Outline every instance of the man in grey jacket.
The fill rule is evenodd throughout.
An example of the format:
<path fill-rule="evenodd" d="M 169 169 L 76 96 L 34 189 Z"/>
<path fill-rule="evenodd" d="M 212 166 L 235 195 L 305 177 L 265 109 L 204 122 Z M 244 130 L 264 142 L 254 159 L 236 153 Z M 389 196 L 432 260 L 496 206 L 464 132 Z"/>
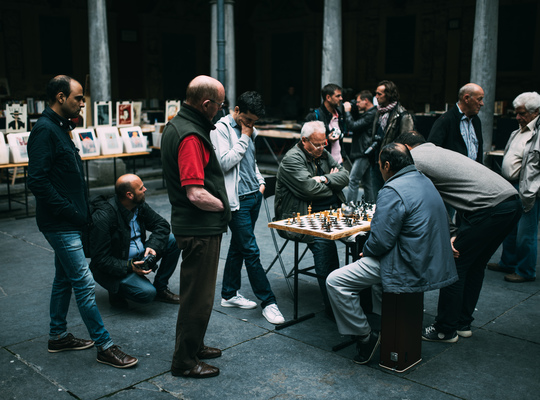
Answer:
<path fill-rule="evenodd" d="M 244 309 L 254 309 L 258 304 L 244 297 L 238 292 L 241 286 L 241 271 L 244 261 L 253 292 L 261 302 L 263 316 L 271 323 L 280 324 L 286 322 L 276 304 L 276 299 L 260 260 L 260 253 L 254 233 L 254 227 L 259 214 L 265 187 L 265 182 L 256 165 L 254 140 L 257 134 L 253 124 L 265 115 L 264 103 L 259 93 L 252 91 L 241 94 L 232 114 L 223 117 L 216 123 L 216 127 L 210 134 L 218 160 L 223 171 L 227 193 L 232 213 L 232 217 L 229 226 L 231 230 L 231 239 L 223 276 L 221 307 L 236 307 Z"/>
<path fill-rule="evenodd" d="M 374 312 L 380 314 L 381 300 L 381 284 L 384 292 L 401 293 L 421 292 L 441 288 L 457 281 L 457 275 L 451 249 L 447 215 L 441 198 L 432 183 L 422 174 L 417 171 L 409 151 L 404 145 L 392 143 L 384 147 L 380 154 L 379 163 L 382 176 L 386 183 L 380 191 L 377 200 L 377 208 L 371 223 L 371 233 L 364 247 L 363 257 L 353 263 L 332 272 L 327 279 L 328 294 L 334 311 L 339 332 L 345 335 L 352 335 L 356 337 L 358 354 L 353 358 L 356 363 L 365 364 L 370 361 L 380 341 L 380 335 L 373 332 L 361 307 L 359 292 L 372 286 Z"/>
<path fill-rule="evenodd" d="M 440 290 L 437 315 L 434 324 L 425 328 L 422 335 L 424 340 L 444 342 L 456 342 L 459 337 L 472 337 L 471 324 L 474 320 L 473 315 L 480 293 L 487 263 L 507 235 L 517 223 L 522 213 L 522 205 L 516 190 L 504 178 L 477 162 L 456 152 L 442 148 L 426 142 L 423 136 L 413 131 L 401 135 L 396 139 L 397 143 L 405 144 L 411 151 L 416 167 L 432 181 L 444 201 L 455 209 L 460 222 L 459 227 L 451 227 L 451 242 L 459 278 L 457 282 Z"/>

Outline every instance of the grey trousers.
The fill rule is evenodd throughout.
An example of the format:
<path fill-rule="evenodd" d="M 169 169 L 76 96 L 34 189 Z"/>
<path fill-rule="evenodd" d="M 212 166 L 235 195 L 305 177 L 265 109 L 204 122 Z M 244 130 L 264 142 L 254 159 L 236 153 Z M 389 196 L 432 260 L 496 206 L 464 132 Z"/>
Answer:
<path fill-rule="evenodd" d="M 353 263 L 333 271 L 328 277 L 326 282 L 329 299 L 333 310 L 339 332 L 344 335 L 353 335 L 364 336 L 370 333 L 371 329 L 360 303 L 360 291 L 372 287 L 373 307 L 373 313 L 381 314 L 382 294 L 382 290 L 380 274 L 380 265 L 379 260 L 369 257 L 363 257 Z"/>

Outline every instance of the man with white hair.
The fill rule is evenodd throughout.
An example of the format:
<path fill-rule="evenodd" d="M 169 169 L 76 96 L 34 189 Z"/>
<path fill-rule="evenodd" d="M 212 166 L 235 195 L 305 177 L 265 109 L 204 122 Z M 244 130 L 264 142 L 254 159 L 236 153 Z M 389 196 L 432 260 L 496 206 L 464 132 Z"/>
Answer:
<path fill-rule="evenodd" d="M 310 205 L 312 213 L 339 207 L 346 200 L 341 190 L 349 184 L 348 173 L 331 155 L 325 148 L 327 144 L 325 124 L 321 121 L 312 121 L 304 124 L 301 131 L 301 139 L 298 144 L 289 150 L 281 162 L 277 174 L 275 205 L 276 219 L 283 219 L 292 217 L 299 213 L 306 216 Z M 286 239 L 297 240 L 307 243 L 313 254 L 316 273 L 319 275 L 318 281 L 325 305 L 327 314 L 332 317 L 332 310 L 328 298 L 325 281 L 329 273 L 339 267 L 339 259 L 335 242 L 327 239 L 304 235 L 278 230 L 279 234 Z"/>
<path fill-rule="evenodd" d="M 522 200 L 524 211 L 517 225 L 503 242 L 503 251 L 499 263 L 488 263 L 488 269 L 508 273 L 504 278 L 507 282 L 519 283 L 535 281 L 536 275 L 536 264 L 538 240 L 538 225 L 540 218 L 540 203 L 537 199 L 540 195 L 540 119 L 538 118 L 540 110 L 540 95 L 536 92 L 525 92 L 516 97 L 513 103 L 520 128 L 512 133 L 505 148 L 501 171 L 503 176 L 517 189 Z"/>
<path fill-rule="evenodd" d="M 458 93 L 458 101 L 455 106 L 436 120 L 432 128 L 428 137 L 428 141 L 433 143 L 438 146 L 457 152 L 481 163 L 483 160 L 483 145 L 481 121 L 478 117 L 478 113 L 483 105 L 484 93 L 483 89 L 479 85 L 472 83 L 468 83 L 461 88 Z"/>

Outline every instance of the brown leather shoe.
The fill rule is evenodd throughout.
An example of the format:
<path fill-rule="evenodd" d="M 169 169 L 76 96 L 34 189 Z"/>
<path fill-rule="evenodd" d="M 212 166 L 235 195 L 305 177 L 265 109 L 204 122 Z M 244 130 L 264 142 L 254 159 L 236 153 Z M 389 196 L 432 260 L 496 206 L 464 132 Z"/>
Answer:
<path fill-rule="evenodd" d="M 128 368 L 134 366 L 138 363 L 138 358 L 132 357 L 121 351 L 117 345 L 114 345 L 109 348 L 103 351 L 98 351 L 97 360 L 98 362 L 112 366 L 118 368 Z"/>
<path fill-rule="evenodd" d="M 172 293 L 168 288 L 162 291 L 158 291 L 156 294 L 155 300 L 167 303 L 174 304 L 180 304 L 180 299 L 179 295 Z"/>
<path fill-rule="evenodd" d="M 498 263 L 488 263 L 487 266 L 488 269 L 492 271 L 501 272 L 508 274 L 511 274 L 515 272 L 515 268 L 509 267 L 500 266 Z"/>
<path fill-rule="evenodd" d="M 512 273 L 512 274 L 507 275 L 504 277 L 505 281 L 513 283 L 533 282 L 536 278 L 535 277 L 531 278 L 525 278 L 516 273 Z"/>
<path fill-rule="evenodd" d="M 219 369 L 216 367 L 207 364 L 202 361 L 198 361 L 200 362 L 192 368 L 188 370 L 183 371 L 179 371 L 171 370 L 172 375 L 175 376 L 190 377 L 200 379 L 208 378 L 213 377 L 219 375 Z"/>
<path fill-rule="evenodd" d="M 56 340 L 48 340 L 48 352 L 54 353 L 56 352 L 76 350 L 82 350 L 90 348 L 94 345 L 94 341 L 90 340 L 82 339 L 75 338 L 70 332 L 67 336 L 62 339 Z"/>
<path fill-rule="evenodd" d="M 204 347 L 197 353 L 197 357 L 200 359 L 208 359 L 217 358 L 221 356 L 222 354 L 221 350 L 219 349 L 206 346 L 202 346 Z"/>

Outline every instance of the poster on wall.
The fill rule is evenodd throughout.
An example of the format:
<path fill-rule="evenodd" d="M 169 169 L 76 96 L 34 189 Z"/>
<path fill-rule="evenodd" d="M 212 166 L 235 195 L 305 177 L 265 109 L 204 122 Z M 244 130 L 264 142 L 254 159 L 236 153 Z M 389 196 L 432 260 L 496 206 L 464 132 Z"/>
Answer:
<path fill-rule="evenodd" d="M 165 114 L 165 122 L 167 122 L 171 120 L 177 114 L 180 109 L 180 101 L 178 100 L 168 100 L 166 101 Z"/>
<path fill-rule="evenodd" d="M 10 149 L 10 155 L 12 163 L 23 163 L 28 162 L 27 145 L 28 139 L 30 135 L 30 132 L 24 132 L 22 133 L 12 133 L 7 135 L 7 137 Z"/>
<path fill-rule="evenodd" d="M 112 106 L 111 101 L 101 101 L 94 103 L 94 114 L 96 123 L 95 126 L 112 126 Z"/>
<path fill-rule="evenodd" d="M 101 146 L 101 153 L 104 155 L 120 154 L 123 153 L 123 144 L 122 140 L 119 135 L 118 128 L 114 126 L 101 126 L 96 128 L 96 132 L 99 142 Z"/>
<path fill-rule="evenodd" d="M 100 152 L 99 142 L 93 129 L 77 128 L 72 131 L 73 139 L 74 143 L 79 149 L 81 153 L 81 157 L 98 156 Z"/>
<path fill-rule="evenodd" d="M 125 145 L 126 149 L 126 153 L 134 153 L 147 151 L 147 141 L 146 137 L 142 134 L 142 130 L 138 125 L 133 127 L 128 127 L 120 128 L 121 135 Z"/>
<path fill-rule="evenodd" d="M 142 102 L 138 101 L 132 103 L 133 107 L 133 125 L 138 126 L 140 126 L 141 122 Z"/>
<path fill-rule="evenodd" d="M 24 132 L 28 130 L 27 123 L 27 104 L 6 104 L 5 114 L 6 120 L 6 133 L 13 133 Z"/>
<path fill-rule="evenodd" d="M 127 101 L 125 102 L 118 102 L 116 106 L 116 110 L 117 126 L 133 126 L 133 106 L 132 102 Z"/>

